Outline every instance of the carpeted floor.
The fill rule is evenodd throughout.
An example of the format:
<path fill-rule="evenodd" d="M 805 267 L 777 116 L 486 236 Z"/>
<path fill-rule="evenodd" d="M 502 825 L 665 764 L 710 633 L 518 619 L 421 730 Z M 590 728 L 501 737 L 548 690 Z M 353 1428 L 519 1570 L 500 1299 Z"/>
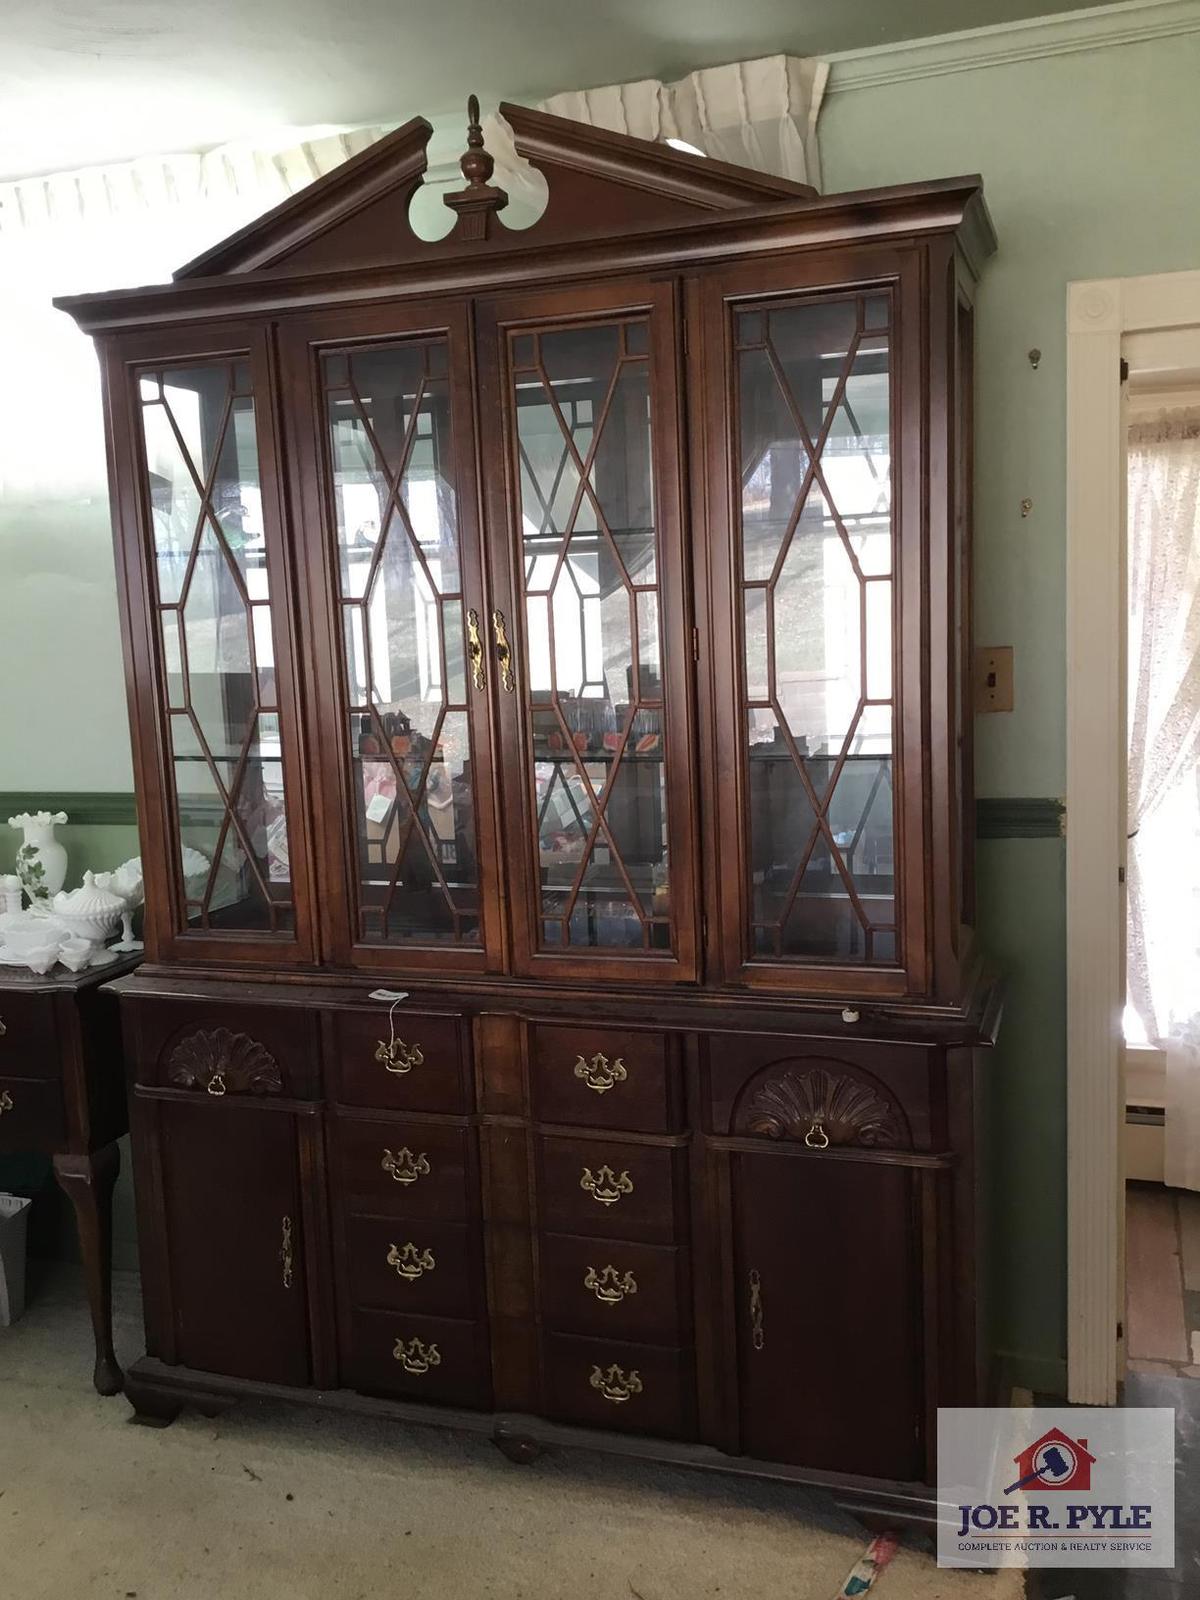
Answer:
<path fill-rule="evenodd" d="M 617 1462 L 586 1454 L 549 1454 L 530 1467 L 514 1467 L 483 1441 L 270 1405 L 238 1407 L 214 1422 L 188 1413 L 164 1432 L 131 1425 L 124 1400 L 102 1400 L 90 1390 L 90 1337 L 77 1276 L 57 1273 L 36 1289 L 25 1320 L 0 1334 L 0 1595 L 5 1600 L 391 1600 L 707 1600 L 833 1600 L 870 1536 L 822 1502 L 788 1489 Z M 906 1547 L 880 1576 L 870 1600 L 1014 1600 L 1023 1592 L 1020 1574 L 976 1575 L 939 1572 L 928 1553 Z M 118 1349 L 124 1358 L 137 1355 L 140 1331 L 135 1280 L 118 1280 Z"/>

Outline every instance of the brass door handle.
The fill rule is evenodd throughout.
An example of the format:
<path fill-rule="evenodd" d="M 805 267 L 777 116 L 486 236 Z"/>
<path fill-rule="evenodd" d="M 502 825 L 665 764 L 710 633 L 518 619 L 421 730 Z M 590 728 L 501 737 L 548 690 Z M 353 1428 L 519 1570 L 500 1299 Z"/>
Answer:
<path fill-rule="evenodd" d="M 413 1152 L 406 1146 L 395 1153 L 385 1148 L 380 1168 L 389 1174 L 393 1181 L 406 1185 L 414 1183 L 422 1176 L 429 1175 L 431 1168 L 427 1155 L 423 1152 L 414 1156 Z"/>
<path fill-rule="evenodd" d="M 585 1083 L 588 1088 L 600 1094 L 605 1093 L 616 1084 L 627 1080 L 628 1072 L 621 1058 L 612 1062 L 602 1053 L 597 1052 L 588 1062 L 582 1055 L 578 1056 L 573 1069 L 574 1076 Z"/>
<path fill-rule="evenodd" d="M 432 1342 L 427 1346 L 416 1336 L 407 1342 L 401 1337 L 396 1340 L 393 1351 L 393 1358 L 408 1372 L 415 1375 L 423 1375 L 432 1368 L 440 1365 L 442 1359 L 436 1343 Z"/>
<path fill-rule="evenodd" d="M 589 1380 L 590 1386 L 597 1390 L 606 1400 L 618 1404 L 625 1403 L 633 1396 L 643 1392 L 643 1384 L 637 1369 L 632 1369 L 627 1373 L 619 1366 L 614 1364 L 605 1369 L 593 1364 Z"/>
<path fill-rule="evenodd" d="M 6 1090 L 0 1093 L 0 1115 L 14 1110 L 14 1102 L 11 1096 Z"/>
<path fill-rule="evenodd" d="M 617 1203 L 623 1195 L 630 1195 L 634 1189 L 634 1184 L 626 1169 L 618 1175 L 605 1163 L 596 1174 L 588 1166 L 583 1168 L 579 1186 L 599 1203 L 607 1206 Z"/>
<path fill-rule="evenodd" d="M 422 1048 L 416 1043 L 409 1047 L 402 1039 L 393 1037 L 388 1041 L 379 1040 L 375 1054 L 375 1060 L 385 1065 L 386 1070 L 397 1075 L 404 1075 L 423 1063 L 424 1059 Z"/>
<path fill-rule="evenodd" d="M 387 1264 L 394 1269 L 398 1276 L 407 1281 L 415 1281 L 425 1273 L 435 1270 L 436 1262 L 431 1250 L 426 1247 L 420 1249 L 410 1240 L 401 1247 L 392 1242 L 386 1257 Z"/>
<path fill-rule="evenodd" d="M 481 636 L 478 611 L 473 608 L 467 611 L 468 653 L 473 684 L 477 691 L 483 691 L 486 686 L 484 663 L 484 648 Z"/>
<path fill-rule="evenodd" d="M 515 680 L 512 662 L 512 650 L 508 639 L 504 614 L 501 610 L 495 609 L 492 613 L 492 623 L 498 667 L 502 686 L 506 692 L 512 693 L 515 688 Z"/>
<path fill-rule="evenodd" d="M 293 1241 L 293 1225 L 290 1216 L 285 1215 L 282 1220 L 282 1241 L 279 1256 L 282 1266 L 282 1281 L 284 1289 L 289 1289 L 293 1286 L 294 1268 Z"/>

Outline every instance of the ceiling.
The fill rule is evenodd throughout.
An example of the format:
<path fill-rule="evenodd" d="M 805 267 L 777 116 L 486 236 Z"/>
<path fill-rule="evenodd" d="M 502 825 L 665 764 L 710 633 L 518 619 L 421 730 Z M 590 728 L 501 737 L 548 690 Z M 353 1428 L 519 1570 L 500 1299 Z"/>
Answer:
<path fill-rule="evenodd" d="M 783 51 L 817 55 L 955 31 L 968 17 L 974 27 L 1083 8 L 1083 0 L 861 0 L 509 0 L 198 0 L 0 0 L 0 180 L 161 152 L 197 149 L 287 126 L 396 122 L 420 111 L 431 118 L 460 106 L 472 89 L 486 108 L 502 97 L 533 99 L 558 91 L 652 76 L 670 78 L 697 67 Z"/>

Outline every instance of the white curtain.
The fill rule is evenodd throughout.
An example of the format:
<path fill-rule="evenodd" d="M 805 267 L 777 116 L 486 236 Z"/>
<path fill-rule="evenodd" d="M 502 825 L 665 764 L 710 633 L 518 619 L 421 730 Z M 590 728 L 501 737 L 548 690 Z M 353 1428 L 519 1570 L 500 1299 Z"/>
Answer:
<path fill-rule="evenodd" d="M 1165 1177 L 1169 1185 L 1200 1189 L 1200 410 L 1167 412 L 1130 428 L 1128 471 L 1129 677 L 1128 689 L 1128 827 L 1131 835 L 1128 880 L 1128 996 L 1151 1041 L 1165 1046 L 1167 1058 Z"/>
<path fill-rule="evenodd" d="M 677 137 L 711 157 L 821 187 L 817 121 L 828 77 L 829 64 L 814 59 L 777 55 L 695 71 L 672 83 L 649 79 L 557 94 L 539 103 L 537 109 L 591 125 L 654 141 Z M 516 155 L 508 125 L 495 115 L 485 120 L 485 142 L 497 160 L 496 180 L 508 190 L 513 206 L 505 221 L 529 223 L 545 205 L 546 186 L 540 174 Z"/>

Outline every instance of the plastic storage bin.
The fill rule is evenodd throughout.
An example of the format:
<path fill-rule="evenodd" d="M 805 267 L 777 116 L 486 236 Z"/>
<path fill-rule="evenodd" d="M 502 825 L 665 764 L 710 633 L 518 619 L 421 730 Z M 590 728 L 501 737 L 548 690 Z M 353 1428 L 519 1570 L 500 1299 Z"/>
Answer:
<path fill-rule="evenodd" d="M 0 1327 L 9 1326 L 23 1314 L 25 1294 L 26 1240 L 29 1208 L 31 1203 L 29 1199 L 0 1192 Z"/>

